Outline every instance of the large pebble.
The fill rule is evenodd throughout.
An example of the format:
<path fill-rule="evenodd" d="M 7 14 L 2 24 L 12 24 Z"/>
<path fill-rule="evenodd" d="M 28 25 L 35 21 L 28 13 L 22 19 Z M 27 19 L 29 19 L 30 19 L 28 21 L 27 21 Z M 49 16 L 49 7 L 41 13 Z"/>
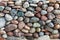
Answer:
<path fill-rule="evenodd" d="M 26 25 L 25 24 L 24 22 L 20 22 L 18 25 L 19 30 L 20 29 L 24 29 L 22 28 Z"/>
<path fill-rule="evenodd" d="M 28 8 L 29 7 L 29 3 L 27 2 L 26 1 L 23 5 L 24 8 Z"/>
<path fill-rule="evenodd" d="M 35 23 L 34 22 L 33 27 L 40 27 L 40 24 L 39 23 Z"/>
<path fill-rule="evenodd" d="M 41 15 L 46 15 L 47 13 L 47 11 L 43 10 L 41 11 Z"/>
<path fill-rule="evenodd" d="M 7 21 L 11 21 L 13 19 L 11 15 L 7 14 L 6 13 L 5 18 Z"/>
<path fill-rule="evenodd" d="M 58 9 L 59 8 L 59 4 L 56 3 L 55 5 L 55 9 Z"/>
<path fill-rule="evenodd" d="M 0 6 L 0 11 L 3 11 L 4 7 L 5 6 Z"/>
<path fill-rule="evenodd" d="M 11 31 L 16 29 L 17 27 L 18 26 L 14 24 L 10 24 L 6 26 L 5 29 L 7 31 Z"/>
<path fill-rule="evenodd" d="M 30 22 L 35 22 L 39 21 L 39 18 L 35 17 L 32 17 L 30 20 Z"/>
<path fill-rule="evenodd" d="M 33 12 L 29 11 L 25 13 L 25 16 L 30 17 L 34 16 Z"/>
<path fill-rule="evenodd" d="M 60 14 L 60 10 L 54 10 L 54 14 Z"/>
<path fill-rule="evenodd" d="M 6 22 L 4 18 L 0 18 L 0 28 L 4 27 Z"/>

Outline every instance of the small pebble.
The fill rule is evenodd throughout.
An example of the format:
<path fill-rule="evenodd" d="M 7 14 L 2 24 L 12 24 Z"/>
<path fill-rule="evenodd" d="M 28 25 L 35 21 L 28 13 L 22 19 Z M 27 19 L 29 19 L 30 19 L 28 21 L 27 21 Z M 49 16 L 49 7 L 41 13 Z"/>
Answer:
<path fill-rule="evenodd" d="M 32 36 L 32 34 L 30 33 L 26 33 L 28 34 L 24 34 L 24 36 Z"/>
<path fill-rule="evenodd" d="M 37 28 L 36 31 L 39 32 L 42 30 L 39 28 Z"/>
<path fill-rule="evenodd" d="M 16 20 L 12 20 L 11 23 L 16 24 L 18 24 L 18 21 Z"/>
<path fill-rule="evenodd" d="M 41 20 L 46 21 L 47 19 L 47 17 L 45 16 L 41 16 Z"/>
<path fill-rule="evenodd" d="M 3 38 L 7 38 L 7 34 L 3 34 L 2 36 Z"/>
<path fill-rule="evenodd" d="M 44 32 L 40 32 L 39 34 L 40 36 L 44 36 Z"/>
<path fill-rule="evenodd" d="M 41 11 L 41 8 L 40 7 L 36 7 L 36 11 L 39 11 L 37 12 Z"/>
<path fill-rule="evenodd" d="M 11 10 L 11 7 L 6 7 L 5 9 L 9 11 Z"/>
<path fill-rule="evenodd" d="M 19 21 L 23 21 L 23 17 L 19 17 L 18 20 Z"/>
<path fill-rule="evenodd" d="M 30 30 L 30 27 L 26 25 L 25 26 L 24 28 L 28 30 Z"/>
<path fill-rule="evenodd" d="M 36 13 L 35 15 L 36 17 L 41 18 L 41 14 L 40 13 Z"/>
<path fill-rule="evenodd" d="M 60 24 L 55 24 L 55 28 L 54 26 L 55 29 L 60 29 Z"/>
<path fill-rule="evenodd" d="M 7 21 L 11 21 L 13 19 L 11 15 L 7 14 L 6 13 L 5 18 Z"/>
<path fill-rule="evenodd" d="M 0 13 L 0 17 L 3 17 L 4 15 L 4 13 Z"/>
<path fill-rule="evenodd" d="M 30 6 L 35 7 L 37 7 L 37 4 L 30 4 Z"/>
<path fill-rule="evenodd" d="M 5 6 L 0 6 L 0 11 L 3 11 L 4 7 Z"/>
<path fill-rule="evenodd" d="M 24 8 L 28 8 L 29 7 L 29 3 L 27 2 L 26 1 L 23 5 Z"/>
<path fill-rule="evenodd" d="M 18 25 L 18 27 L 20 30 L 24 28 L 23 27 L 25 26 L 25 23 L 24 22 L 20 22 Z"/>
<path fill-rule="evenodd" d="M 59 8 L 59 4 L 56 3 L 55 6 L 56 10 L 57 9 Z"/>
<path fill-rule="evenodd" d="M 38 38 L 39 37 L 38 33 L 34 33 L 34 37 Z"/>
<path fill-rule="evenodd" d="M 25 16 L 30 17 L 34 16 L 33 12 L 29 11 L 25 13 Z"/>
<path fill-rule="evenodd" d="M 47 13 L 47 11 L 43 10 L 41 10 L 41 15 L 46 15 Z"/>
<path fill-rule="evenodd" d="M 54 14 L 60 14 L 60 10 L 54 10 Z"/>
<path fill-rule="evenodd" d="M 27 25 L 31 27 L 32 25 L 32 23 L 27 23 Z"/>
<path fill-rule="evenodd" d="M 34 33 L 36 31 L 35 28 L 31 28 L 30 31 L 30 33 Z"/>
<path fill-rule="evenodd" d="M 5 26 L 6 20 L 4 18 L 0 18 L 0 28 L 4 27 Z"/>
<path fill-rule="evenodd" d="M 9 36 L 13 36 L 14 35 L 13 32 L 8 32 L 7 35 Z"/>
<path fill-rule="evenodd" d="M 33 27 L 40 27 L 40 24 L 39 23 L 35 23 L 34 22 Z"/>
<path fill-rule="evenodd" d="M 58 30 L 53 30 L 52 34 L 58 34 Z"/>
<path fill-rule="evenodd" d="M 26 23 L 27 23 L 31 20 L 29 18 L 25 18 L 24 21 Z"/>
<path fill-rule="evenodd" d="M 26 33 L 30 32 L 28 30 L 24 29 L 22 29 L 22 32 Z"/>

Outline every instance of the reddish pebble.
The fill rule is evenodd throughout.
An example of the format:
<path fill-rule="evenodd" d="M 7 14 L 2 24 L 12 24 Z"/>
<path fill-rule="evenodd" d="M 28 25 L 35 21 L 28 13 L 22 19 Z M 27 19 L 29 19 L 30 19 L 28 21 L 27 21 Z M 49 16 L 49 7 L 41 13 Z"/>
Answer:
<path fill-rule="evenodd" d="M 16 24 L 18 24 L 18 21 L 16 20 L 12 20 L 11 23 Z"/>
<path fill-rule="evenodd" d="M 13 32 L 8 32 L 7 35 L 12 36 L 13 36 Z"/>
<path fill-rule="evenodd" d="M 41 20 L 46 21 L 47 19 L 47 17 L 45 16 L 41 16 Z"/>
<path fill-rule="evenodd" d="M 38 6 L 41 6 L 43 3 L 44 2 L 38 2 Z"/>
<path fill-rule="evenodd" d="M 38 38 L 39 37 L 37 33 L 34 33 L 34 37 Z"/>
<path fill-rule="evenodd" d="M 37 12 L 41 11 L 41 8 L 40 7 L 36 7 L 36 11 L 39 11 Z"/>
<path fill-rule="evenodd" d="M 40 13 L 36 13 L 35 16 L 39 18 L 41 18 L 41 17 Z"/>
<path fill-rule="evenodd" d="M 6 40 L 4 38 L 0 38 L 0 40 Z"/>

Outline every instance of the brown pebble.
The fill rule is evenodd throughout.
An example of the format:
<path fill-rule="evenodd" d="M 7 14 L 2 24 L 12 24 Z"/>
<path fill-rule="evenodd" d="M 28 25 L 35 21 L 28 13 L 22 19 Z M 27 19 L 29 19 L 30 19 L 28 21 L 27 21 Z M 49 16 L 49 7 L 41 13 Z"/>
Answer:
<path fill-rule="evenodd" d="M 36 11 L 40 12 L 41 10 L 41 8 L 40 7 L 36 7 Z"/>
<path fill-rule="evenodd" d="M 2 11 L 5 13 L 9 13 L 10 12 L 6 10 Z"/>
<path fill-rule="evenodd" d="M 0 40 L 5 40 L 5 39 L 0 37 Z"/>
<path fill-rule="evenodd" d="M 40 13 L 36 13 L 35 15 L 36 17 L 41 18 L 41 14 Z"/>
<path fill-rule="evenodd" d="M 20 30 L 24 28 L 23 27 L 25 26 L 25 23 L 24 22 L 20 22 L 18 25 L 18 27 Z"/>
<path fill-rule="evenodd" d="M 11 23 L 16 24 L 18 24 L 18 21 L 16 20 L 12 20 Z"/>
<path fill-rule="evenodd" d="M 26 24 L 24 28 L 28 30 L 30 30 L 30 26 L 29 28 Z"/>
<path fill-rule="evenodd" d="M 32 36 L 32 34 L 30 33 L 26 33 L 28 34 L 24 34 L 24 36 Z"/>
<path fill-rule="evenodd" d="M 43 3 L 44 2 L 38 2 L 38 6 L 41 6 Z"/>
<path fill-rule="evenodd" d="M 37 33 L 32 34 L 34 35 L 34 37 L 38 38 L 39 37 Z"/>
<path fill-rule="evenodd" d="M 56 15 L 56 18 L 60 19 L 60 15 Z"/>
<path fill-rule="evenodd" d="M 55 29 L 60 29 L 60 25 L 59 24 L 55 24 L 55 28 L 54 26 Z"/>
<path fill-rule="evenodd" d="M 10 24 L 5 27 L 5 31 L 11 31 L 16 29 L 17 27 L 18 26 L 14 24 Z"/>
<path fill-rule="evenodd" d="M 45 16 L 41 16 L 41 20 L 46 21 L 47 19 L 47 17 Z"/>
<path fill-rule="evenodd" d="M 19 29 L 15 29 L 14 32 L 20 32 L 20 30 Z"/>
<path fill-rule="evenodd" d="M 8 32 L 7 35 L 12 36 L 13 36 L 13 32 Z"/>

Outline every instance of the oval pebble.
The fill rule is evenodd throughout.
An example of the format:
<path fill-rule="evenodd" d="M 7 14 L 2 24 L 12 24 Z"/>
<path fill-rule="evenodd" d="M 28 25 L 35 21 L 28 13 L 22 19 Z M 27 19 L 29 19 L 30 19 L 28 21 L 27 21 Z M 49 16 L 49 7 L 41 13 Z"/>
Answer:
<path fill-rule="evenodd" d="M 35 23 L 34 22 L 33 27 L 40 27 L 40 24 L 39 23 Z"/>

